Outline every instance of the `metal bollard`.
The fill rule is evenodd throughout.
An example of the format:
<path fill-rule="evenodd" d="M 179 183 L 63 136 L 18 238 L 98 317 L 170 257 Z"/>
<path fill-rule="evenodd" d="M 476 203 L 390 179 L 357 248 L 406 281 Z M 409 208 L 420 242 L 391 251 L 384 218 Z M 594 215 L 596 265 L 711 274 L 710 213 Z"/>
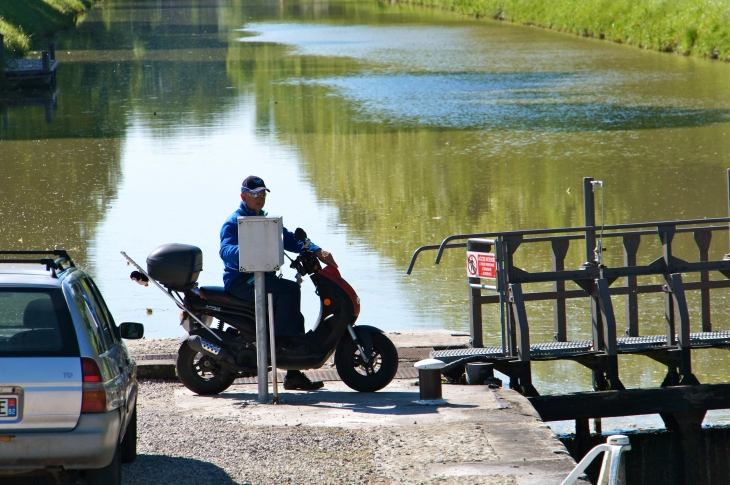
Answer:
<path fill-rule="evenodd" d="M 446 403 L 442 398 L 441 377 L 441 370 L 446 364 L 442 361 L 435 359 L 428 359 L 417 362 L 414 366 L 419 372 L 419 404 L 423 404 L 432 405 Z"/>
<path fill-rule="evenodd" d="M 47 51 L 43 51 L 42 54 L 42 67 L 43 71 L 47 72 L 50 71 L 50 53 Z"/>
<path fill-rule="evenodd" d="M 584 456 L 574 469 L 562 483 L 561 485 L 570 485 L 574 484 L 596 457 L 604 452 L 604 455 L 601 469 L 597 485 L 626 485 L 625 466 L 624 460 L 622 456 L 624 452 L 631 450 L 630 442 L 628 437 L 624 435 L 615 435 L 607 437 L 607 443 L 595 447 Z"/>
<path fill-rule="evenodd" d="M 465 367 L 465 372 L 467 384 L 472 385 L 483 385 L 485 380 L 490 377 L 494 377 L 493 368 L 493 364 L 489 363 L 483 363 L 467 363 Z"/>

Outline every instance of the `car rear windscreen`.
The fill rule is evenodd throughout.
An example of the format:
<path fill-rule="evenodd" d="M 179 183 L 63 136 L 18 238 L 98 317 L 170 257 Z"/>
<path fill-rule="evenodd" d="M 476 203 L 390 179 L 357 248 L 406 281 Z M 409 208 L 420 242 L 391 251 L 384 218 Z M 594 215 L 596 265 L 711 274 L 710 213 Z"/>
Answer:
<path fill-rule="evenodd" d="M 0 288 L 0 357 L 65 356 L 79 356 L 79 351 L 71 316 L 61 289 L 22 289 Z"/>

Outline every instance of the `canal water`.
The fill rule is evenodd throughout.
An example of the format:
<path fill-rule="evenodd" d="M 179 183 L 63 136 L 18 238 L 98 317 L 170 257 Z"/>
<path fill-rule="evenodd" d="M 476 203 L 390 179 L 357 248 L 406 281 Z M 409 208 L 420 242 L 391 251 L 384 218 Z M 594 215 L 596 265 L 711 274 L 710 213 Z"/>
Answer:
<path fill-rule="evenodd" d="M 59 67 L 57 92 L 3 101 L 0 131 L 0 247 L 5 249 L 64 248 L 95 277 L 118 321 L 143 321 L 148 337 L 180 337 L 179 311 L 159 290 L 133 285 L 121 250 L 143 264 L 148 253 L 165 242 L 196 244 L 204 250 L 203 285 L 221 285 L 222 264 L 217 256 L 220 225 L 237 206 L 240 182 L 249 174 L 261 175 L 272 190 L 265 209 L 283 217 L 287 228 L 304 227 L 316 243 L 331 251 L 362 300 L 361 322 L 387 329 L 446 329 L 455 333 L 468 332 L 468 297 L 463 250 L 448 251 L 441 265 L 433 265 L 434 252 L 422 255 L 411 277 L 404 274 L 415 248 L 439 242 L 449 234 L 583 225 L 582 178 L 589 175 L 605 183 L 605 223 L 617 223 L 728 216 L 725 168 L 730 167 L 730 65 L 660 53 L 496 21 L 469 19 L 444 11 L 373 1 L 109 0 L 87 14 L 78 27 L 56 39 Z M 566 392 L 590 388 L 590 373 L 575 363 L 535 364 L 535 379 L 540 392 Z M 627 387 L 659 386 L 665 371 L 661 365 L 642 357 L 621 357 L 621 376 Z M 730 354 L 718 350 L 694 353 L 695 369 L 702 383 L 730 381 Z M 642 334 L 664 333 L 662 296 L 640 297 Z M 528 307 L 533 342 L 552 340 L 552 305 L 536 304 Z M 590 338 L 588 302 L 573 300 L 569 308 L 569 338 Z M 550 268 L 549 246 L 517 253 L 517 265 L 530 270 Z M 713 292 L 714 327 L 730 330 L 728 292 Z M 485 342 L 500 344 L 497 309 L 486 309 Z M 643 238 L 638 262 L 645 263 L 661 255 L 657 238 Z M 309 283 L 304 288 L 303 312 L 310 323 L 317 317 L 316 299 Z M 677 236 L 677 256 L 697 258 L 691 236 Z M 726 234 L 715 233 L 710 256 L 718 259 L 728 251 Z M 575 243 L 568 252 L 567 267 L 583 262 L 585 249 Z M 608 264 L 621 262 L 622 250 L 617 243 L 605 253 Z M 595 199 L 601 221 L 601 190 Z M 699 323 L 696 305 L 691 316 Z"/>

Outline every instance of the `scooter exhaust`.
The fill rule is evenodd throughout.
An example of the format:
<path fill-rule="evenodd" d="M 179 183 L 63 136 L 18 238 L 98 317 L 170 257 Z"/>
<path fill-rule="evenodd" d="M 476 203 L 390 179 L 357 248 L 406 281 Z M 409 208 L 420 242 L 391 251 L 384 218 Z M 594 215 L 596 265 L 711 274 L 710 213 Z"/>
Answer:
<path fill-rule="evenodd" d="M 221 347 L 197 335 L 193 335 L 188 338 L 187 343 L 192 349 L 209 357 L 217 362 L 223 361 L 228 355 L 228 351 Z"/>

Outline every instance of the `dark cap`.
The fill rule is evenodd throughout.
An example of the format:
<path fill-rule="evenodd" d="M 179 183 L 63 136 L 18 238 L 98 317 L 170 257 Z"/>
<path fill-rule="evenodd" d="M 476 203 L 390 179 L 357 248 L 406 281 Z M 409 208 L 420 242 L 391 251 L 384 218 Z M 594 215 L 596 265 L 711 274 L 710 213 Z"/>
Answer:
<path fill-rule="evenodd" d="M 265 190 L 270 193 L 270 191 L 265 185 L 264 181 L 260 177 L 253 175 L 249 175 L 242 183 L 241 192 L 247 192 L 257 193 Z"/>

